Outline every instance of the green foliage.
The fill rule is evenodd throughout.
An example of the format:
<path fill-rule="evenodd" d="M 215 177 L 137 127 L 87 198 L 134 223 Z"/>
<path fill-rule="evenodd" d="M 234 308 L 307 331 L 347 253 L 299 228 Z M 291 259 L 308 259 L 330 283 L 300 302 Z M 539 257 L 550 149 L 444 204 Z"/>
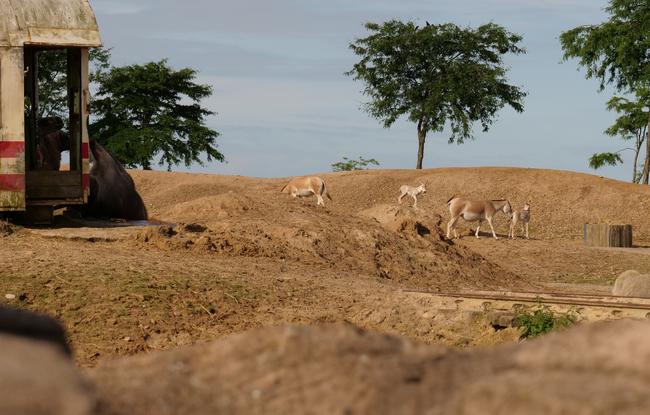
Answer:
<path fill-rule="evenodd" d="M 332 171 L 337 172 L 343 171 L 362 170 L 367 168 L 368 166 L 373 165 L 378 166 L 379 162 L 374 159 L 364 159 L 359 156 L 358 160 L 348 159 L 347 157 L 343 157 L 341 161 L 332 164 Z"/>
<path fill-rule="evenodd" d="M 577 321 L 577 317 L 572 313 L 555 313 L 547 306 L 540 303 L 531 310 L 524 310 L 516 316 L 513 322 L 524 329 L 523 337 L 533 338 L 547 333 L 554 330 L 565 328 L 572 325 Z"/>
<path fill-rule="evenodd" d="M 67 90 L 67 54 L 65 49 L 52 49 L 39 52 L 38 57 L 38 69 L 37 73 L 39 85 L 39 117 L 58 116 L 64 119 L 68 119 Z M 92 48 L 89 53 L 90 68 L 89 79 L 92 82 L 96 80 L 99 75 L 108 69 L 110 57 L 110 49 L 96 48 Z"/>
<path fill-rule="evenodd" d="M 180 163 L 187 165 L 193 162 L 202 163 L 198 155 L 205 153 L 209 162 L 213 159 L 223 161 L 225 157 L 217 150 L 215 141 L 219 133 L 203 125 L 205 117 L 215 114 L 199 105 L 200 101 L 212 94 L 211 86 L 193 83 L 197 72 L 189 67 L 175 71 L 169 67 L 166 60 L 144 64 L 112 68 L 97 75 L 96 80 L 99 85 L 93 104 L 94 121 L 90 127 L 91 136 L 104 145 L 126 166 L 150 169 L 152 158 L 160 156 L 160 165 L 166 164 L 168 169 Z"/>
<path fill-rule="evenodd" d="M 650 154 L 650 143 L 639 135 L 642 131 L 640 119 L 645 115 L 645 124 L 650 125 L 647 109 L 639 108 L 638 104 L 647 106 L 648 100 L 640 98 L 650 86 L 650 7 L 648 0 L 610 0 L 605 10 L 609 15 L 609 19 L 601 24 L 580 26 L 562 33 L 560 38 L 565 60 L 577 57 L 579 66 L 586 69 L 586 78 L 598 79 L 600 91 L 608 84 L 613 85 L 618 91 L 637 94 L 637 103 L 616 97 L 609 101 L 608 108 L 624 113 L 624 117 L 620 117 L 615 124 L 605 132 L 611 135 L 621 135 L 623 139 L 636 138 L 633 172 L 633 181 L 647 184 L 650 176 L 650 160 L 646 158 L 641 176 L 637 176 L 637 166 L 638 154 L 644 139 L 647 147 L 646 154 Z M 596 162 L 603 160 L 615 160 L 610 158 L 596 158 Z"/>
<path fill-rule="evenodd" d="M 589 167 L 593 169 L 598 169 L 606 165 L 615 166 L 620 163 L 623 163 L 623 160 L 619 153 L 605 152 L 601 153 L 594 153 L 589 159 Z"/>
<path fill-rule="evenodd" d="M 614 97 L 609 100 L 607 104 L 607 109 L 621 114 L 616 120 L 614 124 L 604 131 L 606 134 L 612 136 L 619 136 L 625 140 L 637 138 L 644 139 L 647 126 L 650 103 L 650 90 L 646 88 L 638 88 L 635 92 L 636 96 L 636 100 L 631 100 L 621 97 Z"/>
<path fill-rule="evenodd" d="M 92 48 L 89 52 L 89 82 L 96 82 L 99 76 L 103 74 L 110 69 L 110 53 L 111 49 L 97 48 Z"/>
<path fill-rule="evenodd" d="M 419 145 L 418 168 L 421 168 L 424 143 L 427 132 L 442 132 L 447 124 L 450 130 L 449 142 L 461 143 L 473 137 L 472 125 L 479 122 L 485 132 L 494 121 L 498 110 L 507 104 L 519 112 L 523 111 L 522 101 L 526 94 L 518 87 L 508 84 L 506 78 L 507 70 L 501 57 L 506 54 L 522 54 L 526 51 L 518 45 L 522 38 L 493 23 L 482 25 L 476 29 L 462 28 L 450 23 L 420 27 L 411 22 L 392 20 L 382 24 L 368 23 L 364 27 L 372 33 L 350 44 L 350 48 L 361 60 L 346 74 L 365 83 L 364 92 L 370 99 L 363 107 L 369 115 L 383 122 L 384 128 L 389 128 L 399 117 L 406 116 L 410 122 L 417 123 Z"/>
<path fill-rule="evenodd" d="M 635 91 L 637 85 L 650 85 L 650 22 L 650 3 L 646 0 L 610 0 L 609 6 L 604 9 L 610 16 L 609 20 L 601 24 L 580 26 L 562 33 L 560 37 L 561 44 L 564 51 L 564 59 L 577 58 L 580 66 L 586 68 L 586 78 L 594 78 L 599 81 L 601 91 L 607 83 L 614 85 L 617 90 Z"/>
<path fill-rule="evenodd" d="M 650 91 L 646 88 L 640 87 L 635 91 L 636 99 L 632 100 L 622 97 L 614 97 L 607 102 L 607 109 L 611 111 L 616 111 L 620 115 L 613 124 L 604 132 L 610 136 L 617 136 L 626 141 L 633 141 L 635 145 L 631 148 L 626 148 L 614 153 L 602 153 L 594 154 L 589 160 L 590 167 L 596 169 L 605 165 L 615 165 L 623 162 L 619 154 L 626 149 L 634 152 L 632 182 L 637 184 L 643 175 L 638 172 L 638 163 L 640 150 L 647 138 L 648 117 L 650 98 Z"/>
<path fill-rule="evenodd" d="M 39 85 L 38 95 L 39 103 L 39 117 L 58 116 L 64 119 L 68 119 L 67 94 L 67 87 L 66 66 L 67 55 L 65 49 L 54 49 L 38 53 L 38 67 L 37 74 Z"/>

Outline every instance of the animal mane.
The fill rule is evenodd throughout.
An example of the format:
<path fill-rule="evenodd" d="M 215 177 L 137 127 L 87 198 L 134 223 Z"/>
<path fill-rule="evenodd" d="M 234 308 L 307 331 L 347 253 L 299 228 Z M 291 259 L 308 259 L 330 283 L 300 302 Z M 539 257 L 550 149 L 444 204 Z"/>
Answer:
<path fill-rule="evenodd" d="M 456 195 L 452 196 L 446 203 L 450 203 L 453 199 L 457 197 Z"/>

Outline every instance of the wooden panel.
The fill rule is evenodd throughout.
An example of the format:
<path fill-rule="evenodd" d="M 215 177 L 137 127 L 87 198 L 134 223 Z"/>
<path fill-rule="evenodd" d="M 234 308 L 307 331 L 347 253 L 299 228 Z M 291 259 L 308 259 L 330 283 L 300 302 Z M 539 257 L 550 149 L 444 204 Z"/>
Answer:
<path fill-rule="evenodd" d="M 586 245 L 591 246 L 614 247 L 633 247 L 632 225 L 627 224 L 621 225 L 599 224 L 584 224 L 584 240 Z"/>
<path fill-rule="evenodd" d="M 28 199 L 74 199 L 83 197 L 82 177 L 80 172 L 62 171 L 32 171 L 27 173 L 26 178 L 26 191 Z"/>
<path fill-rule="evenodd" d="M 68 99 L 69 117 L 68 124 L 70 143 L 70 156 L 69 169 L 74 171 L 81 170 L 81 162 L 82 120 L 81 116 L 82 102 L 82 83 L 81 50 L 77 48 L 67 48 L 67 65 Z"/>

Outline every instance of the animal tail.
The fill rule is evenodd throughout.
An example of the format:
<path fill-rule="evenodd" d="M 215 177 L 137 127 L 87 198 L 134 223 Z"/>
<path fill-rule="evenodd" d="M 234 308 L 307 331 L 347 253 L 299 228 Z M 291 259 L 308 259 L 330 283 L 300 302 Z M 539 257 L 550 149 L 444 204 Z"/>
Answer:
<path fill-rule="evenodd" d="M 324 181 L 323 183 L 323 191 L 324 195 L 326 195 L 329 200 L 333 200 L 328 191 L 327 190 L 325 183 Z"/>
<path fill-rule="evenodd" d="M 451 204 L 449 203 L 458 196 L 455 195 L 451 197 L 447 202 L 447 204 Z"/>

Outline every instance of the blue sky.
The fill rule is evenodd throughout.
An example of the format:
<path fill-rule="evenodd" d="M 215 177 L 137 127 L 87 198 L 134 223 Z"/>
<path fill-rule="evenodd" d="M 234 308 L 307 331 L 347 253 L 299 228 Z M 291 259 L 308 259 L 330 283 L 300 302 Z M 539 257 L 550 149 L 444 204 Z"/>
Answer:
<path fill-rule="evenodd" d="M 506 108 L 500 112 L 498 120 L 486 134 L 476 128 L 476 140 L 462 145 L 448 145 L 446 133 L 428 135 L 424 161 L 424 168 L 452 166 L 523 166 L 591 172 L 586 159 L 594 152 L 615 151 L 626 146 L 621 141 L 602 134 L 616 117 L 604 108 L 613 91 L 598 92 L 595 80 L 586 80 L 574 61 L 562 62 L 559 33 L 579 25 L 597 23 L 606 19 L 603 0 L 374 0 L 229 0 L 140 0 L 135 4 L 128 0 L 91 0 L 106 46 L 112 48 L 113 64 L 123 65 L 167 58 L 174 68 L 191 67 L 199 70 L 199 82 L 213 85 L 214 95 L 202 103 L 217 114 L 206 122 L 222 134 L 217 141 L 228 162 L 190 166 L 191 171 L 266 177 L 286 176 L 330 171 L 330 164 L 346 156 L 379 159 L 382 168 L 414 168 L 418 144 L 414 125 L 402 120 L 388 130 L 359 109 L 366 98 L 360 93 L 363 85 L 344 75 L 358 59 L 347 47 L 355 39 L 366 35 L 362 25 L 368 21 L 381 22 L 392 19 L 474 26 L 492 21 L 522 35 L 527 54 L 507 59 L 510 81 L 528 92 L 523 115 Z M 629 181 L 631 165 L 601 169 L 597 174 Z M 629 164 L 631 152 L 623 156 Z"/>

